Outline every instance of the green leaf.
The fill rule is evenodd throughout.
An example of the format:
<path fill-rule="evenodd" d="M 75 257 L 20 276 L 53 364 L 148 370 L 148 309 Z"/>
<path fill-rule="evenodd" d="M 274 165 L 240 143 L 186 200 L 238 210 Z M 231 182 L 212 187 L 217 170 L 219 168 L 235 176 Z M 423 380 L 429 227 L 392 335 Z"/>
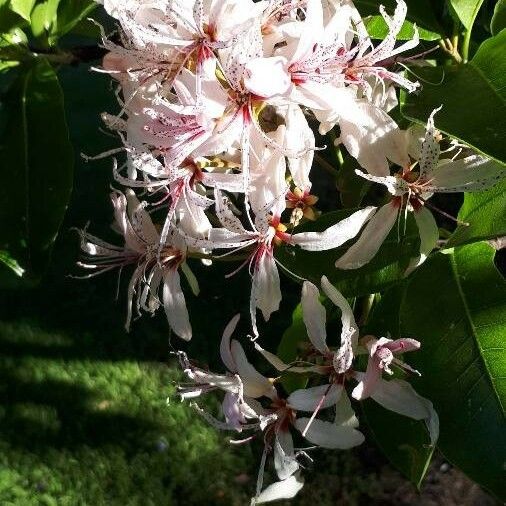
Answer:
<path fill-rule="evenodd" d="M 2 3 L 0 0 L 0 34 L 3 34 L 12 30 L 17 27 L 22 27 L 20 26 L 26 25 L 26 21 L 11 9 L 8 2 Z"/>
<path fill-rule="evenodd" d="M 33 35 L 38 38 L 45 38 L 49 39 L 50 35 L 53 33 L 57 18 L 57 13 L 60 0 L 46 0 L 46 1 L 36 4 L 31 14 L 31 27 Z"/>
<path fill-rule="evenodd" d="M 400 311 L 401 331 L 403 335 L 416 337 L 422 344 L 421 350 L 410 355 L 410 362 L 422 373 L 422 377 L 412 382 L 417 391 L 431 400 L 440 418 L 440 436 L 438 445 L 448 459 L 478 483 L 504 500 L 506 496 L 504 484 L 504 463 L 506 459 L 506 439 L 504 406 L 506 402 L 506 358 L 504 340 L 506 333 L 506 282 L 494 266 L 494 249 L 484 243 L 476 243 L 432 256 L 411 278 Z"/>
<path fill-rule="evenodd" d="M 484 0 L 449 0 L 450 4 L 454 10 L 466 30 L 471 30 L 480 8 Z"/>
<path fill-rule="evenodd" d="M 308 342 L 306 327 L 303 321 L 301 304 L 298 304 L 292 315 L 292 323 L 284 333 L 277 349 L 277 355 L 286 363 L 294 362 L 300 355 L 303 344 Z M 307 376 L 303 374 L 286 372 L 282 374 L 281 382 L 286 391 L 290 393 L 298 389 L 305 388 L 307 381 Z"/>
<path fill-rule="evenodd" d="M 28 48 L 28 41 L 24 32 L 21 28 L 17 27 L 6 33 L 0 34 L 0 69 L 10 68 L 10 67 L 15 66 L 21 62 L 33 59 L 33 55 Z"/>
<path fill-rule="evenodd" d="M 4 121 L 0 122 L 0 170 L 3 183 L 0 188 L 0 222 L 2 226 L 0 234 L 0 249 L 6 251 L 25 269 L 29 278 L 38 279 L 44 272 L 70 197 L 73 178 L 73 155 L 65 120 L 62 92 L 56 75 L 50 64 L 45 59 L 38 59 L 33 65 L 25 67 L 8 91 L 3 104 L 2 114 Z"/>
<path fill-rule="evenodd" d="M 10 269 L 18 276 L 22 276 L 24 272 L 24 270 L 18 263 L 15 259 L 11 258 L 8 252 L 0 250 L 0 262 L 7 266 Z"/>
<path fill-rule="evenodd" d="M 458 215 L 459 220 L 470 225 L 460 225 L 448 240 L 447 247 L 452 247 L 468 243 L 502 237 L 506 236 L 506 179 L 500 183 L 487 191 L 465 194 L 464 203 Z"/>
<path fill-rule="evenodd" d="M 367 399 L 361 405 L 365 421 L 376 443 L 388 460 L 419 489 L 428 469 L 435 448 L 430 445 L 430 438 L 423 422 L 414 420 L 397 414 L 387 410 L 371 399 Z"/>
<path fill-rule="evenodd" d="M 381 15 L 375 15 L 373 16 L 368 16 L 364 19 L 364 23 L 371 38 L 382 40 L 386 37 L 389 31 L 386 23 L 384 19 Z M 413 39 L 415 32 L 415 23 L 409 21 L 405 21 L 402 26 L 401 30 L 397 36 L 397 40 L 409 40 Z M 424 28 L 418 28 L 419 37 L 421 40 L 434 41 L 441 39 L 441 36 L 439 32 L 435 32 Z"/>
<path fill-rule="evenodd" d="M 335 268 L 335 261 L 351 246 L 351 242 L 333 250 L 318 252 L 308 252 L 295 247 L 284 246 L 276 249 L 275 253 L 277 260 L 284 266 L 292 272 L 319 285 L 322 274 L 326 275 L 332 283 L 347 297 L 366 295 L 384 290 L 404 278 L 404 274 L 411 258 L 417 257 L 419 250 L 419 236 L 417 227 L 412 216 L 409 212 L 405 235 L 401 226 L 399 232 L 396 226 L 386 239 L 375 257 L 365 266 L 359 269 L 351 270 L 343 270 Z M 357 209 L 347 209 L 324 214 L 316 222 L 298 227 L 294 232 L 301 232 L 310 230 L 321 231 L 352 214 Z"/>
<path fill-rule="evenodd" d="M 89 15 L 98 5 L 94 0 L 61 0 L 58 9 L 58 13 L 54 29 L 52 35 L 55 38 L 60 37 L 71 31 L 74 27 Z"/>
<path fill-rule="evenodd" d="M 406 22 L 402 28 L 402 36 L 400 40 L 406 37 L 413 24 L 416 24 L 420 31 L 422 37 L 422 31 L 426 35 L 438 34 L 437 40 L 444 34 L 444 30 L 439 23 L 428 0 L 406 0 L 407 10 Z M 387 0 L 380 2 L 373 0 L 358 0 L 354 2 L 362 16 L 377 16 L 379 13 L 379 5 L 383 4 L 388 14 L 392 15 L 396 6 L 396 0 Z M 427 40 L 436 40 L 429 37 Z M 370 32 L 371 36 L 375 36 Z"/>
<path fill-rule="evenodd" d="M 30 21 L 31 13 L 35 4 L 36 0 L 10 0 L 10 3 L 12 11 L 18 14 L 27 21 Z"/>
<path fill-rule="evenodd" d="M 502 141 L 506 136 L 506 122 L 500 120 L 501 113 L 506 110 L 506 60 L 503 55 L 506 42 L 506 29 L 499 34 L 485 41 L 479 48 L 471 62 L 466 65 L 416 68 L 416 74 L 424 86 L 420 94 L 408 94 L 403 92 L 401 96 L 401 112 L 406 118 L 424 125 L 433 109 L 443 105 L 442 110 L 434 117 L 437 128 L 449 135 L 460 140 L 481 152 L 501 162 L 506 162 L 506 143 Z"/>
<path fill-rule="evenodd" d="M 494 9 L 494 13 L 491 22 L 490 29 L 492 34 L 495 35 L 500 34 L 498 33 L 506 27 L 506 0 L 499 0 L 496 4 Z"/>
<path fill-rule="evenodd" d="M 389 411 L 370 399 L 361 404 L 366 423 L 377 444 L 388 459 L 414 484 L 419 488 L 428 469 L 434 449 L 430 444 L 430 437 L 423 422 L 414 420 Z M 399 310 L 404 294 L 406 284 L 402 283 L 389 290 L 384 294 L 379 302 L 374 305 L 372 312 L 363 333 L 379 336 L 390 334 L 393 339 L 401 337 L 399 325 Z M 410 363 L 411 354 L 407 358 Z"/>
<path fill-rule="evenodd" d="M 336 178 L 337 186 L 339 190 L 340 198 L 342 205 L 347 208 L 355 208 L 360 206 L 362 201 L 370 187 L 371 183 L 363 178 L 356 175 L 355 170 L 361 168 L 357 161 L 350 156 L 346 156 Z"/>

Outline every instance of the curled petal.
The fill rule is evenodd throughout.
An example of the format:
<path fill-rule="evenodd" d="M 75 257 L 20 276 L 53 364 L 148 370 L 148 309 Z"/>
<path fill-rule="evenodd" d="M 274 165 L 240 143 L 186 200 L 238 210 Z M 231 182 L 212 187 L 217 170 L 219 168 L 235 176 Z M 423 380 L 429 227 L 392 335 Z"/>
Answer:
<path fill-rule="evenodd" d="M 420 349 L 421 343 L 415 339 L 407 338 L 401 338 L 396 340 L 390 341 L 386 344 L 384 346 L 388 348 L 393 354 L 402 353 L 413 351 Z"/>
<path fill-rule="evenodd" d="M 329 282 L 326 276 L 322 276 L 321 282 L 323 291 L 329 298 L 341 311 L 341 320 L 342 324 L 341 339 L 341 345 L 339 350 L 334 356 L 334 367 L 338 373 L 342 373 L 348 370 L 352 362 L 357 342 L 359 331 L 351 308 L 344 296 Z"/>
<path fill-rule="evenodd" d="M 240 318 L 240 314 L 236 314 L 232 319 L 227 325 L 223 333 L 222 339 L 220 343 L 220 352 L 221 358 L 224 364 L 230 372 L 237 372 L 236 366 L 231 352 L 231 337 L 235 330 Z"/>

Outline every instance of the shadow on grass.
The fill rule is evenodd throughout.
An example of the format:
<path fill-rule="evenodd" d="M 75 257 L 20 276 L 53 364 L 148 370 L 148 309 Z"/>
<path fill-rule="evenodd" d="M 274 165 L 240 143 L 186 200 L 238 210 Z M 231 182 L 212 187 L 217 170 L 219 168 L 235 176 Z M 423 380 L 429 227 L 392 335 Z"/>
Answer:
<path fill-rule="evenodd" d="M 84 444 L 91 448 L 106 445 L 122 446 L 129 449 L 136 440 L 141 441 L 148 432 L 163 431 L 162 425 L 137 414 L 131 415 L 109 411 L 107 401 L 100 402 L 96 391 L 63 381 L 45 379 L 40 381 L 28 381 L 20 379 L 18 375 L 1 370 L 0 381 L 2 385 L 0 392 L 0 401 L 3 406 L 3 422 L 0 426 L 0 437 L 13 447 L 29 448 L 30 452 L 43 455 L 49 447 L 57 449 L 71 449 Z"/>

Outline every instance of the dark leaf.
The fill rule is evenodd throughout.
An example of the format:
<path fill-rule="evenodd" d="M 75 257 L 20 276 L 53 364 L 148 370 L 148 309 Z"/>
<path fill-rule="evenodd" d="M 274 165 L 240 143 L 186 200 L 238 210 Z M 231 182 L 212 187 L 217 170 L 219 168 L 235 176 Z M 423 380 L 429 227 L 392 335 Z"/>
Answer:
<path fill-rule="evenodd" d="M 506 145 L 503 141 L 506 137 L 506 122 L 500 120 L 506 111 L 506 60 L 503 55 L 506 42 L 506 30 L 499 35 L 485 41 L 479 48 L 476 54 L 469 64 L 455 66 L 425 67 L 415 69 L 416 73 L 424 85 L 420 94 L 401 94 L 401 112 L 405 117 L 418 123 L 425 124 L 432 110 L 443 104 L 442 110 L 435 116 L 436 127 L 447 134 L 468 144 L 484 154 L 504 163 L 506 162 Z"/>
<path fill-rule="evenodd" d="M 67 207 L 72 187 L 73 154 L 68 135 L 63 106 L 63 95 L 54 70 L 47 61 L 40 59 L 22 70 L 4 98 L 3 120 L 0 124 L 4 127 L 0 133 L 0 169 L 4 183 L 0 189 L 0 221 L 2 225 L 0 240 L 0 249 L 7 251 L 27 272 L 26 276 L 37 279 L 42 275 L 48 262 L 51 250 Z"/>
<path fill-rule="evenodd" d="M 506 440 L 504 407 L 506 403 L 506 357 L 504 343 L 506 328 L 506 283 L 493 264 L 495 250 L 485 243 L 476 243 L 435 255 L 416 271 L 410 280 L 400 311 L 400 325 L 402 334 L 415 337 L 422 342 L 421 350 L 411 355 L 409 360 L 423 375 L 412 382 L 418 392 L 431 400 L 440 418 L 440 436 L 438 445 L 448 459 L 460 468 L 471 478 L 504 500 L 506 496 L 504 484 L 504 463 L 506 459 Z"/>

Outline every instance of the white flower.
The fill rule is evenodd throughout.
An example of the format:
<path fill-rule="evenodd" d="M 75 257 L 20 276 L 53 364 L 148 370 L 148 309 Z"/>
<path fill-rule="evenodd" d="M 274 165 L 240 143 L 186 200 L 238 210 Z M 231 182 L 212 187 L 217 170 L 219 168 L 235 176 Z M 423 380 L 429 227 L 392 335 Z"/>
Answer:
<path fill-rule="evenodd" d="M 384 185 L 393 196 L 391 201 L 377 209 L 359 238 L 344 255 L 336 261 L 336 267 L 343 269 L 355 269 L 367 264 L 375 255 L 397 220 L 402 210 L 413 212 L 421 238 L 419 256 L 412 261 L 408 273 L 423 262 L 435 246 L 439 237 L 438 227 L 426 201 L 435 193 L 442 193 L 478 191 L 488 188 L 504 177 L 504 170 L 498 163 L 481 155 L 472 155 L 456 159 L 440 159 L 439 136 L 434 126 L 434 116 L 438 109 L 432 112 L 427 123 L 424 140 L 421 147 L 418 162 L 404 168 L 401 172 L 393 176 L 378 176 L 356 171 L 363 178 Z"/>

